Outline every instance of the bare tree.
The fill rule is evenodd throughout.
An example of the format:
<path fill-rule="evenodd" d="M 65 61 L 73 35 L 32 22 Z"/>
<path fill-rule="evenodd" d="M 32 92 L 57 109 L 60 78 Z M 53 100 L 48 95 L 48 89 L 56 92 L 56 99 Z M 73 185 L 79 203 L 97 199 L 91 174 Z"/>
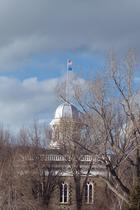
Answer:
<path fill-rule="evenodd" d="M 101 176 L 99 176 L 99 179 L 105 182 L 108 186 L 115 194 L 119 199 L 123 201 L 128 205 L 130 209 L 133 204 L 131 197 L 133 191 L 133 187 L 139 188 L 140 182 L 140 133 L 139 124 L 140 120 L 139 115 L 140 111 L 139 107 L 137 103 L 135 92 L 133 91 L 134 87 L 132 81 L 133 83 L 134 58 L 132 53 L 130 53 L 125 60 L 125 65 L 121 66 L 117 64 L 115 58 L 111 58 L 111 78 L 109 74 L 97 77 L 94 81 L 88 81 L 88 89 L 85 96 L 82 95 L 82 91 L 76 87 L 75 96 L 76 100 L 82 108 L 85 113 L 87 117 L 87 122 L 89 129 L 89 134 L 92 140 L 93 145 L 95 145 L 96 150 L 98 153 L 98 159 L 102 161 L 110 175 L 109 179 Z M 140 202 L 138 194 L 137 196 L 138 197 L 137 201 L 135 200 L 136 205 L 135 209 L 139 209 L 139 204 Z M 95 152 L 90 147 L 91 155 Z M 89 151 L 89 148 L 87 148 L 83 145 L 85 149 Z"/>
<path fill-rule="evenodd" d="M 21 142 L 24 142 L 26 146 L 27 150 L 25 154 L 25 161 L 27 170 L 27 174 L 26 175 L 28 178 L 29 185 L 31 190 L 31 193 L 38 208 L 43 208 L 48 209 L 49 207 L 49 203 L 53 192 L 54 192 L 60 181 L 60 176 L 62 172 L 62 168 L 56 169 L 55 165 L 54 167 L 54 162 L 48 160 L 48 151 L 45 146 L 43 138 L 46 138 L 40 129 L 39 124 L 35 123 L 32 129 L 23 131 L 23 129 L 21 133 Z M 46 135 L 46 131 L 44 131 L 45 133 Z"/>
<path fill-rule="evenodd" d="M 15 141 L 9 131 L 1 128 L 0 133 L 0 170 L 1 168 L 0 177 L 0 209 L 5 210 L 13 210 L 22 209 L 26 210 L 35 209 L 31 199 L 29 197 L 27 191 L 27 186 L 25 180 L 21 174 L 22 166 L 21 164 L 19 169 L 18 165 L 19 161 L 19 157 L 20 157 L 18 153 L 19 152 L 15 144 L 12 143 L 15 142 Z"/>
<path fill-rule="evenodd" d="M 59 148 L 59 153 L 64 157 L 66 166 L 66 170 L 69 175 L 72 174 L 74 181 L 75 197 L 77 210 L 81 210 L 82 205 L 83 203 L 83 199 L 85 187 L 88 180 L 89 174 L 90 174 L 93 163 L 93 157 L 91 154 L 89 162 L 87 164 L 85 169 L 84 164 L 84 159 L 86 155 L 90 154 L 82 148 L 81 145 L 85 144 L 84 145 L 88 146 L 90 143 L 90 141 L 88 141 L 87 134 L 87 127 L 81 119 L 75 121 L 69 117 L 65 117 L 59 122 L 59 126 L 57 128 L 57 133 L 59 133 L 59 135 L 57 135 L 60 149 Z"/>

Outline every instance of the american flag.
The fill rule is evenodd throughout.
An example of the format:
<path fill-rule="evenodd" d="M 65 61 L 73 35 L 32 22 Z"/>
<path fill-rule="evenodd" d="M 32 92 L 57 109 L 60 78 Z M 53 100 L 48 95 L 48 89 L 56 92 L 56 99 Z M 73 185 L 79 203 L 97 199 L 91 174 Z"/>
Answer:
<path fill-rule="evenodd" d="M 67 69 L 68 71 L 72 71 L 72 60 L 67 60 Z"/>

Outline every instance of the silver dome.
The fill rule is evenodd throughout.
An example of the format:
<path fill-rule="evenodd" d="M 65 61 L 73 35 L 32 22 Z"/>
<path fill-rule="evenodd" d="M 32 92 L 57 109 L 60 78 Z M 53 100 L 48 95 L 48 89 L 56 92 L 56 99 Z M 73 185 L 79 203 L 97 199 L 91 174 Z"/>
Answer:
<path fill-rule="evenodd" d="M 56 110 L 55 115 L 55 119 L 69 117 L 73 119 L 78 119 L 79 116 L 79 112 L 77 108 L 73 105 L 69 103 L 64 103 L 60 105 L 59 105 L 57 109 Z"/>
<path fill-rule="evenodd" d="M 55 112 L 55 114 L 54 118 L 51 122 L 50 125 L 58 124 L 61 119 L 66 118 L 71 118 L 73 120 L 79 120 L 80 116 L 80 111 L 73 105 L 69 103 L 66 102 L 58 106 Z"/>

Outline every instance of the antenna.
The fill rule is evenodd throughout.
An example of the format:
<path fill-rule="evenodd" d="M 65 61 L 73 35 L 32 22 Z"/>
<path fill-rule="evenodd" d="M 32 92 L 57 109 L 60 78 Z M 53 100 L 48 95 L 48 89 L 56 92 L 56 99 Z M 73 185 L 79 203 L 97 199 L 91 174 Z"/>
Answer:
<path fill-rule="evenodd" d="M 69 74 L 71 70 L 72 72 L 72 60 L 68 59 L 67 62 L 67 72 L 66 85 L 66 100 L 69 104 L 70 95 L 69 90 L 70 92 L 69 83 L 70 83 L 69 78 Z"/>

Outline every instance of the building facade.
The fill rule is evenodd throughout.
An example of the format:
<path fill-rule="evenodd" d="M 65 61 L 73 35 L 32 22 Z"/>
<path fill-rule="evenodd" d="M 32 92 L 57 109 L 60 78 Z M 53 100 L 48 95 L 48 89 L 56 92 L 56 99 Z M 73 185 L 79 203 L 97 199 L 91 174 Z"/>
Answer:
<path fill-rule="evenodd" d="M 107 200 L 106 185 L 100 182 L 98 178 L 99 175 L 108 176 L 107 172 L 103 164 L 99 162 L 97 156 L 92 156 L 89 152 L 82 150 L 80 154 L 76 154 L 76 151 L 80 152 L 75 149 L 75 144 L 66 141 L 72 141 L 69 138 L 71 127 L 68 125 L 72 124 L 66 123 L 63 127 L 70 132 L 67 138 L 63 135 L 62 130 L 60 127 L 61 121 L 69 120 L 74 123 L 74 128 L 83 118 L 83 114 L 73 105 L 67 102 L 65 102 L 59 106 L 56 110 L 54 118 L 50 123 L 52 134 L 51 140 L 49 144 L 49 148 L 47 154 L 47 161 L 51 163 L 57 172 L 61 170 L 59 184 L 52 193 L 49 204 L 49 209 L 60 210 L 77 210 L 77 193 L 78 189 L 76 190 L 78 186 L 78 182 L 80 183 L 79 192 L 82 196 L 81 205 L 82 210 L 107 210 Z M 80 136 L 83 132 L 83 128 L 80 127 Z M 86 136 L 84 131 L 84 137 Z M 63 141 L 65 138 L 66 142 Z"/>

